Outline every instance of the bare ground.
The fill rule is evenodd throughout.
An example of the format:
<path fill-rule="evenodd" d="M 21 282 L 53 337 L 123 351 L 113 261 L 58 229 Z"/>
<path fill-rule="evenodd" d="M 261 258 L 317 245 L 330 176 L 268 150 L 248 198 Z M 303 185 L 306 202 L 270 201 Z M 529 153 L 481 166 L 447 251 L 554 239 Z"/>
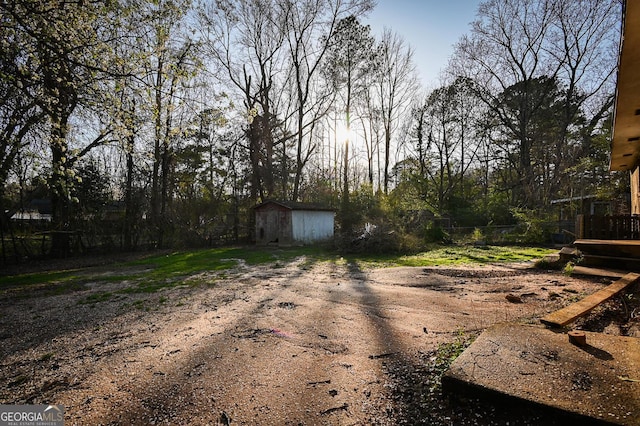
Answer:
<path fill-rule="evenodd" d="M 64 404 L 66 425 L 128 424 L 338 425 L 455 424 L 506 424 L 511 418 L 497 415 L 494 409 L 452 401 L 440 395 L 436 380 L 439 345 L 470 339 L 491 324 L 508 321 L 537 323 L 539 317 L 603 286 L 610 281 L 569 277 L 555 271 L 539 271 L 523 265 L 452 268 L 394 268 L 363 270 L 354 264 L 310 263 L 302 258 L 290 263 L 247 267 L 240 262 L 235 270 L 219 275 L 213 272 L 184 278 L 184 285 L 149 294 L 116 293 L 132 284 L 118 281 L 109 284 L 88 282 L 71 293 L 56 295 L 36 290 L 27 295 L 9 291 L 0 294 L 0 403 L 5 404 Z M 523 303 L 508 302 L 506 295 L 518 296 Z M 108 276 L 111 270 L 103 265 L 101 271 Z M 609 320 L 609 332 L 618 332 Z"/>

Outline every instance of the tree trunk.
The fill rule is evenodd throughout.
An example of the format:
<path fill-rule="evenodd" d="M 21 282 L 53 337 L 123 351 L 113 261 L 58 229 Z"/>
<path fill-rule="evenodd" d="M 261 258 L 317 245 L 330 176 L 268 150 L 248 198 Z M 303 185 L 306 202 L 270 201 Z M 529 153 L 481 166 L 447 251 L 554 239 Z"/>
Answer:
<path fill-rule="evenodd" d="M 343 180 L 342 213 L 342 228 L 343 235 L 348 235 L 352 232 L 353 226 L 353 221 L 351 217 L 349 186 L 349 179 L 348 175 L 349 171 L 349 152 L 350 118 L 351 84 L 351 81 L 349 77 L 347 85 L 346 119 L 346 127 L 347 137 L 345 141 L 344 159 Z"/>
<path fill-rule="evenodd" d="M 302 174 L 304 165 L 302 158 L 303 136 L 303 120 L 304 116 L 303 105 L 301 100 L 302 96 L 299 89 L 299 99 L 300 105 L 298 109 L 298 116 L 297 123 L 298 127 L 296 155 L 296 168 L 292 198 L 293 201 L 297 201 L 299 195 L 299 191 Z"/>
<path fill-rule="evenodd" d="M 66 174 L 66 155 L 67 149 L 66 142 L 66 138 L 68 122 L 68 116 L 63 115 L 58 117 L 52 117 L 52 140 L 50 145 L 52 153 L 52 165 L 53 167 L 51 179 L 52 199 L 52 224 L 51 255 L 54 257 L 67 257 L 70 252 L 70 222 L 70 189 L 68 185 Z"/>
<path fill-rule="evenodd" d="M 389 174 L 390 154 L 390 150 L 391 132 L 390 128 L 386 126 L 385 129 L 385 143 L 384 166 L 384 193 L 388 195 L 388 189 L 390 178 Z"/>
<path fill-rule="evenodd" d="M 7 224 L 7 229 L 9 226 L 9 220 L 4 219 L 8 216 L 4 214 L 5 211 L 3 203 L 3 198 L 1 192 L 2 191 L 0 188 L 0 236 L 2 248 L 2 264 L 7 264 L 6 260 L 7 258 L 6 253 L 4 233 L 5 225 L 5 221 Z"/>
<path fill-rule="evenodd" d="M 161 114 L 163 101 L 162 103 L 163 65 L 163 60 L 161 55 L 158 60 L 155 88 L 155 103 L 154 158 L 152 170 L 151 207 L 151 222 L 156 234 L 157 239 L 156 243 L 160 248 L 162 245 L 162 232 L 160 222 L 160 167 L 162 158 L 161 153 L 162 125 L 162 118 Z"/>
<path fill-rule="evenodd" d="M 127 158 L 127 171 L 126 178 L 125 201 L 125 212 L 124 235 L 124 249 L 128 251 L 133 250 L 134 246 L 133 241 L 133 223 L 135 219 L 134 213 L 133 196 L 133 175 L 134 167 L 133 154 L 134 138 L 133 134 L 129 136 L 127 143 L 127 150 L 126 154 Z"/>

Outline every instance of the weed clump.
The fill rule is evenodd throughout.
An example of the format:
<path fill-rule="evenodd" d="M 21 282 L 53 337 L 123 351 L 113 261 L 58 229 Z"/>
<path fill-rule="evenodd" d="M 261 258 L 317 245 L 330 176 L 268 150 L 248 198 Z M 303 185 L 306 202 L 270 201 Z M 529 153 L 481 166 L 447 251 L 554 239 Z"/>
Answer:
<path fill-rule="evenodd" d="M 415 362 L 409 362 L 398 360 L 385 365 L 387 375 L 393 380 L 387 386 L 391 393 L 390 397 L 395 401 L 393 417 L 409 423 L 426 425 L 437 424 L 450 424 L 452 419 L 455 414 L 447 399 L 442 392 L 441 379 L 452 363 L 475 339 L 475 335 L 470 335 L 460 330 L 453 340 L 440 344 L 435 350 L 421 353 Z M 420 419 L 420 423 L 413 423 L 416 419 Z"/>

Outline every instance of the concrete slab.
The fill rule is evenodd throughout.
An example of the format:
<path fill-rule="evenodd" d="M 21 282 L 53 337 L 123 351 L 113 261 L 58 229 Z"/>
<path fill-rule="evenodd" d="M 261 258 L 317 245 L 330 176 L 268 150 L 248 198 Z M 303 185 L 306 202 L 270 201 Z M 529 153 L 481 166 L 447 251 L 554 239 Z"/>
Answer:
<path fill-rule="evenodd" d="M 500 324 L 486 330 L 454 361 L 442 380 L 443 390 L 447 393 L 455 395 L 459 394 L 495 402 L 507 400 L 511 404 L 518 403 L 568 419 L 569 423 L 598 424 L 640 425 L 640 339 L 586 332 L 586 346 L 580 347 L 570 343 L 566 332 L 555 332 L 540 326 L 512 324 Z"/>

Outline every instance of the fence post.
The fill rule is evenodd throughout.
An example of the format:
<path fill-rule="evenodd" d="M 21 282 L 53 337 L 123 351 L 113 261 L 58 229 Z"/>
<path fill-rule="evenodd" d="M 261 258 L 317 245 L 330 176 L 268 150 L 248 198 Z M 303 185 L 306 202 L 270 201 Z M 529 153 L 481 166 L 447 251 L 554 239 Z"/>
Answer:
<path fill-rule="evenodd" d="M 585 231 L 584 226 L 585 222 L 583 214 L 578 214 L 576 217 L 576 223 L 575 227 L 576 233 L 576 239 L 584 239 L 585 237 Z"/>

